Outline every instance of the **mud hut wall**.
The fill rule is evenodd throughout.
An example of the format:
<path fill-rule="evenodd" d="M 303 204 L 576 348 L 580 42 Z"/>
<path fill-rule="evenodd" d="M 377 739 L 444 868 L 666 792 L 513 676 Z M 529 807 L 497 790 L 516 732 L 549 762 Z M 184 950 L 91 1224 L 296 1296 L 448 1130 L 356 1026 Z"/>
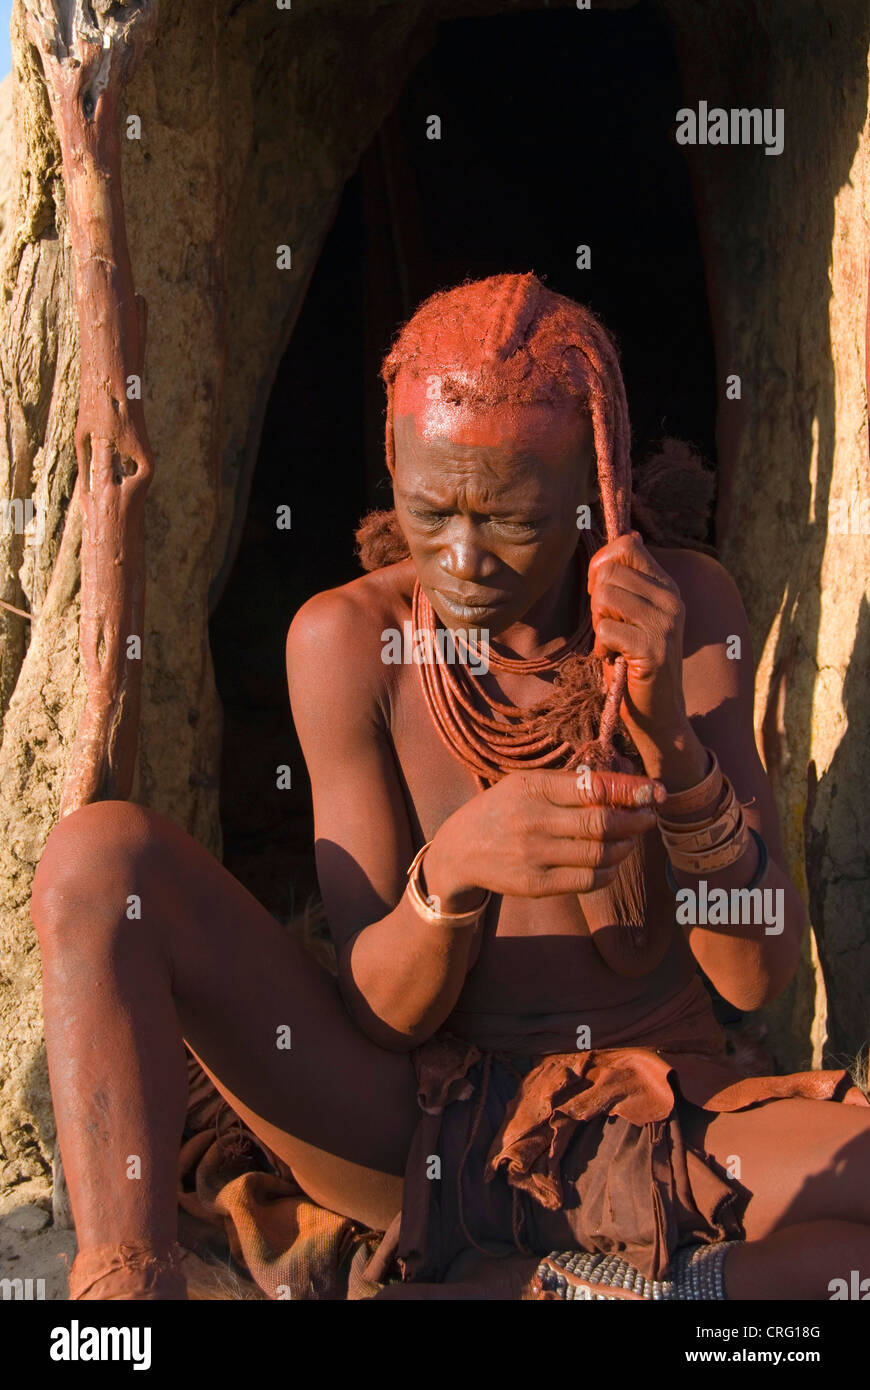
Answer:
<path fill-rule="evenodd" d="M 426 40 L 413 34 L 420 7 L 403 4 L 325 5 L 301 17 L 266 7 L 212 6 L 204 2 L 162 9 L 158 34 L 127 89 L 122 117 L 139 116 L 142 137 L 125 142 L 123 181 L 128 235 L 137 291 L 146 297 L 149 312 L 143 395 L 156 468 L 146 510 L 147 585 L 142 718 L 134 799 L 171 815 L 216 854 L 221 852 L 218 801 L 220 718 L 207 636 L 209 586 L 226 553 L 240 470 L 250 436 L 257 436 L 266 394 L 345 183 Z M 36 613 L 33 627 L 12 657 L 0 755 L 0 1185 L 9 1190 L 48 1182 L 54 1133 L 41 1030 L 39 956 L 28 911 L 32 875 L 57 812 L 65 762 L 84 695 L 77 648 L 79 519 L 68 508 L 75 472 L 73 440 L 77 402 L 78 335 L 58 151 L 46 110 L 40 66 L 26 41 L 20 2 L 13 13 L 20 201 L 6 269 L 8 293 L 0 321 L 0 360 L 8 380 L 6 427 L 0 440 L 2 485 L 43 498 L 45 539 L 26 566 L 14 552 L 4 558 Z M 291 269 L 278 270 L 278 246 L 291 247 Z M 299 465 L 288 447 L 288 476 Z"/>
<path fill-rule="evenodd" d="M 781 108 L 784 119 L 783 153 L 768 157 L 760 147 L 689 147 L 715 332 L 719 389 L 718 438 L 720 486 L 718 534 L 724 560 L 740 586 L 751 626 L 757 670 L 756 719 L 758 738 L 778 802 L 789 869 L 805 895 L 813 930 L 797 980 L 766 1012 L 776 1057 L 783 1066 L 848 1065 L 870 1039 L 870 917 L 867 913 L 870 725 L 865 689 L 870 649 L 867 592 L 870 544 L 860 507 L 868 497 L 868 450 L 865 384 L 868 242 L 868 55 L 870 16 L 862 0 L 830 6 L 805 1 L 737 0 L 728 6 L 700 7 L 687 0 L 664 0 L 679 50 L 685 106 Z M 740 376 L 741 399 L 728 400 L 725 381 Z"/>

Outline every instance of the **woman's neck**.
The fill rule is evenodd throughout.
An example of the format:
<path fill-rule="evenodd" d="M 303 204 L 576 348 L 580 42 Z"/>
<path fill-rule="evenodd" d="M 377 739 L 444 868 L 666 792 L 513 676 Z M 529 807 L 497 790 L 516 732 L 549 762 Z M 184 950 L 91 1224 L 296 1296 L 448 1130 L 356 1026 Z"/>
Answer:
<path fill-rule="evenodd" d="M 571 560 L 561 578 L 543 594 L 520 620 L 490 639 L 499 652 L 508 656 L 528 660 L 546 657 L 565 643 L 577 630 L 588 610 L 588 596 L 585 586 L 586 564 L 581 562 L 582 549 Z"/>

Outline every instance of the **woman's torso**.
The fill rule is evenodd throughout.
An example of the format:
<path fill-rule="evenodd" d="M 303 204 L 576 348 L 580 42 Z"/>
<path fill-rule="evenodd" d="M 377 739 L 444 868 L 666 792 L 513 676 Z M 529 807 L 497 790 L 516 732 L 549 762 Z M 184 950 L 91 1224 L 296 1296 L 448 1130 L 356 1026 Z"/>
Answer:
<path fill-rule="evenodd" d="M 646 866 L 647 925 L 668 941 L 661 960 L 649 973 L 631 979 L 617 974 L 606 965 L 595 945 L 576 894 L 541 899 L 494 896 L 477 937 L 465 986 L 448 1025 L 468 1037 L 478 1017 L 516 1018 L 519 1033 L 543 1016 L 558 1016 L 563 1034 L 576 1016 L 576 1028 L 589 1027 L 593 1040 L 621 1034 L 661 1011 L 662 1005 L 690 987 L 698 967 L 674 918 L 673 897 L 665 881 L 665 853 L 656 830 L 643 837 Z M 474 778 L 445 746 L 431 719 L 423 697 L 419 668 L 411 664 L 393 668 L 386 717 L 413 832 L 418 844 L 432 839 L 445 820 L 478 792 Z M 512 683 L 500 677 L 507 698 L 526 704 L 541 698 L 544 686 L 515 676 Z"/>

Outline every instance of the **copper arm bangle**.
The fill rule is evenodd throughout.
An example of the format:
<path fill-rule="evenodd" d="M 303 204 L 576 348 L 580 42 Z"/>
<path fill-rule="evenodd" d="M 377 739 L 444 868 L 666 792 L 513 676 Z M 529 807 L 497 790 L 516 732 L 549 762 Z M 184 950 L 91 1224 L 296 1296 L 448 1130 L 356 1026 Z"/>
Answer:
<path fill-rule="evenodd" d="M 488 889 L 481 904 L 477 907 L 461 913 L 450 913 L 441 911 L 432 906 L 432 902 L 437 900 L 423 895 L 419 883 L 419 876 L 422 858 L 433 842 L 429 840 L 416 854 L 408 870 L 408 883 L 406 892 L 415 910 L 422 919 L 430 924 L 448 927 L 460 927 L 472 925 L 481 917 L 491 898 L 491 893 Z"/>
<path fill-rule="evenodd" d="M 726 867 L 740 858 L 749 846 L 750 840 L 742 806 L 727 778 L 723 778 L 724 797 L 714 817 L 693 825 L 684 824 L 678 831 L 659 818 L 660 833 L 669 858 L 674 867 L 697 873 L 710 872 Z"/>
<path fill-rule="evenodd" d="M 769 864 L 769 852 L 765 841 L 761 835 L 751 827 L 747 827 L 749 835 L 755 842 L 758 848 L 759 856 L 758 865 L 750 883 L 740 888 L 732 890 L 741 892 L 750 891 L 760 886 L 766 874 Z M 666 878 L 668 886 L 675 895 L 683 889 L 676 881 L 670 859 L 666 863 Z"/>
<path fill-rule="evenodd" d="M 728 778 L 722 773 L 714 750 L 706 749 L 711 763 L 709 771 L 698 784 L 675 794 L 656 809 L 659 829 L 671 866 L 695 874 L 711 873 L 729 866 L 743 856 L 751 842 L 743 808 Z M 690 812 L 695 812 L 695 819 L 685 819 Z"/>
<path fill-rule="evenodd" d="M 671 822 L 675 815 L 678 820 L 672 824 L 674 829 L 680 829 L 679 822 L 705 811 L 710 815 L 713 807 L 720 802 L 724 778 L 714 749 L 704 747 L 711 764 L 708 771 L 698 784 L 677 792 L 669 793 L 666 801 L 656 808 L 656 813 L 667 823 Z"/>

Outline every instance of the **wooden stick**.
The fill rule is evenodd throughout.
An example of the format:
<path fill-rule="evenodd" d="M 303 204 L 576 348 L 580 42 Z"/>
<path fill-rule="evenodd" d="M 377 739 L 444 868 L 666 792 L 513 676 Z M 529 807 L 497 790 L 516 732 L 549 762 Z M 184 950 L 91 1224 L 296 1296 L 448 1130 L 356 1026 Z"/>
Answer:
<path fill-rule="evenodd" d="M 25 610 L 20 609 L 1 599 L 0 600 L 0 607 L 7 611 L 11 612 L 24 618 L 32 621 L 32 615 Z"/>
<path fill-rule="evenodd" d="M 81 391 L 75 438 L 82 510 L 80 647 L 88 688 L 61 795 L 60 817 L 91 801 L 127 797 L 131 789 L 138 737 L 144 616 L 144 501 L 154 468 L 141 397 L 147 306 L 134 290 L 122 199 L 119 117 L 119 97 L 156 25 L 157 0 L 24 0 L 29 37 L 41 55 L 52 113 L 60 138 L 74 269 L 81 358 Z M 129 378 L 139 377 L 140 392 L 128 399 Z"/>

